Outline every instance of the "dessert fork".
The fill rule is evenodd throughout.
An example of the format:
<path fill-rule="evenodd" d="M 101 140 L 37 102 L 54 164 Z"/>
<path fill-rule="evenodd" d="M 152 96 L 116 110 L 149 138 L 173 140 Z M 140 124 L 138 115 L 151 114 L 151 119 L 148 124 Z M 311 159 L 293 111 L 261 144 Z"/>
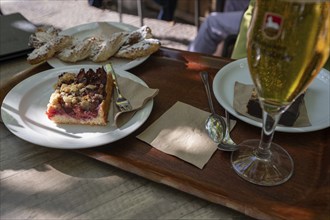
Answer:
<path fill-rule="evenodd" d="M 113 79 L 117 94 L 117 98 L 115 102 L 116 106 L 118 107 L 120 111 L 124 112 L 132 110 L 132 107 L 129 101 L 123 96 L 122 95 L 118 86 L 116 74 L 111 64 L 106 64 L 105 67 L 105 69 L 107 73 L 111 73 Z"/>

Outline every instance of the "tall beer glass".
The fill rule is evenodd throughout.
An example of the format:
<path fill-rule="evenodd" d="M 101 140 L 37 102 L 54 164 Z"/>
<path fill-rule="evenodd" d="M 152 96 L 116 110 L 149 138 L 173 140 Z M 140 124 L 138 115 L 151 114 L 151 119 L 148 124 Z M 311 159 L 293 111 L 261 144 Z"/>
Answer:
<path fill-rule="evenodd" d="M 281 115 L 300 94 L 306 90 L 308 86 L 322 68 L 329 56 L 330 34 L 330 0 L 256 0 L 253 16 L 248 34 L 248 63 L 251 76 L 257 91 L 263 113 L 263 126 L 260 140 L 251 140 L 243 141 L 239 150 L 232 153 L 231 162 L 236 173 L 246 180 L 259 185 L 271 186 L 283 183 L 291 177 L 294 167 L 292 158 L 282 147 L 272 142 L 274 132 Z"/>

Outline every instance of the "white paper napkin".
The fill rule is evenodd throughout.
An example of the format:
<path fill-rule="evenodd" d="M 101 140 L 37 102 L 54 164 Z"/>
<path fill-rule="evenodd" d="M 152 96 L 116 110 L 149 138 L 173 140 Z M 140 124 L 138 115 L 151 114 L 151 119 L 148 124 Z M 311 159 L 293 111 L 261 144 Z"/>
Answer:
<path fill-rule="evenodd" d="M 136 111 L 144 107 L 146 103 L 157 95 L 160 90 L 149 88 L 133 80 L 117 75 L 117 79 L 118 85 L 123 96 L 129 100 L 132 106 L 132 110 L 128 112 L 120 112 L 115 103 L 117 96 L 116 90 L 114 89 L 113 95 L 109 112 L 109 119 L 111 124 L 117 127 L 120 127 L 133 117 Z"/>
<path fill-rule="evenodd" d="M 168 154 L 173 155 L 202 169 L 217 149 L 217 145 L 209 138 L 205 128 L 205 122 L 210 113 L 199 109 L 190 105 L 181 102 L 177 102 L 156 121 L 151 125 L 147 129 L 137 136 L 137 138 Z"/>

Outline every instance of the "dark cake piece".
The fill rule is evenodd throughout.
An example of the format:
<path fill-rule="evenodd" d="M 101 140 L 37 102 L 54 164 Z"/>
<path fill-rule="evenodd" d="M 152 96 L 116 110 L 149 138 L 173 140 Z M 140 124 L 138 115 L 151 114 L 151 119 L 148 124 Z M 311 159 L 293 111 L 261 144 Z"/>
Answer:
<path fill-rule="evenodd" d="M 299 111 L 300 104 L 301 104 L 305 94 L 301 94 L 292 104 L 282 115 L 280 119 L 279 124 L 281 124 L 287 126 L 293 126 L 294 122 L 296 121 L 298 117 L 300 112 Z M 257 96 L 257 94 L 255 90 L 254 89 L 247 105 L 248 112 L 247 113 L 255 117 L 262 118 L 262 110 L 260 106 L 259 100 Z"/>

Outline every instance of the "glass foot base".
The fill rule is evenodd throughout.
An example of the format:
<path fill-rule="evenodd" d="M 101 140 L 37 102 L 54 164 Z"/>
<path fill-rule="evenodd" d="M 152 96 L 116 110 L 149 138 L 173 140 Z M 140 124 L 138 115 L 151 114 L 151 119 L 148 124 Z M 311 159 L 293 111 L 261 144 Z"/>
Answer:
<path fill-rule="evenodd" d="M 260 140 L 248 140 L 241 143 L 239 150 L 233 152 L 231 156 L 231 161 L 233 168 L 238 175 L 244 179 L 250 182 L 258 185 L 269 186 L 273 186 L 281 184 L 285 182 L 292 176 L 293 172 L 293 161 L 290 155 L 283 148 L 276 144 L 272 142 L 270 149 L 270 156 L 265 158 L 257 157 L 256 150 L 258 147 Z"/>

